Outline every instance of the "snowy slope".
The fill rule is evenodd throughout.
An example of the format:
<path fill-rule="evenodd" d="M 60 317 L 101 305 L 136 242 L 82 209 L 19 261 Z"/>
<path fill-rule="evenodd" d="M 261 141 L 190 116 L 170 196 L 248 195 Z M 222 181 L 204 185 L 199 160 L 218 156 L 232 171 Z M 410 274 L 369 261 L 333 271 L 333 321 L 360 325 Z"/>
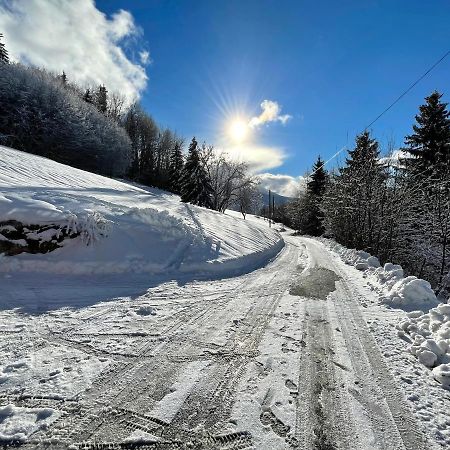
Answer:
<path fill-rule="evenodd" d="M 0 146 L 0 235 L 2 231 L 1 223 L 12 220 L 20 221 L 23 225 L 45 224 L 66 229 L 74 226 L 83 233 L 75 239 L 67 239 L 62 242 L 62 247 L 46 254 L 23 253 L 13 256 L 0 256 L 0 272 L 43 272 L 65 274 L 109 274 L 129 272 L 142 273 L 193 272 L 214 272 L 223 275 L 229 275 L 261 265 L 277 254 L 284 244 L 280 235 L 266 224 L 243 220 L 237 217 L 181 203 L 179 197 L 157 189 L 145 188 L 111 179 L 77 169 L 40 157 Z M 104 224 L 103 236 L 99 236 L 95 229 L 99 219 Z"/>

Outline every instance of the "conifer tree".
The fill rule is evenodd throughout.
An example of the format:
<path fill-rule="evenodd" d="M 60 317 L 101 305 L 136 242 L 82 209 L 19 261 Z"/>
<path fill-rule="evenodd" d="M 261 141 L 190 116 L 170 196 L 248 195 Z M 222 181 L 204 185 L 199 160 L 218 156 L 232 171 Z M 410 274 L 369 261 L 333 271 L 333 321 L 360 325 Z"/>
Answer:
<path fill-rule="evenodd" d="M 325 204 L 327 227 L 330 233 L 341 243 L 352 248 L 365 249 L 369 251 L 377 251 L 379 244 L 379 228 L 382 224 L 383 217 L 382 210 L 382 197 L 384 193 L 384 184 L 385 178 L 384 169 L 379 163 L 379 145 L 377 141 L 371 138 L 369 131 L 365 131 L 356 137 L 356 144 L 354 149 L 348 151 L 348 156 L 346 160 L 346 166 L 340 169 L 340 173 L 333 178 Z"/>
<path fill-rule="evenodd" d="M 431 176 L 438 179 L 442 179 L 442 175 L 448 174 L 450 170 L 450 112 L 447 108 L 447 103 L 441 102 L 442 93 L 434 91 L 431 95 L 425 98 L 426 103 L 419 107 L 419 114 L 415 116 L 416 124 L 412 126 L 414 133 L 405 138 L 405 142 L 407 146 L 405 150 L 410 153 L 413 157 L 406 160 L 406 165 L 409 172 L 413 174 L 421 174 L 421 178 L 428 178 Z"/>
<path fill-rule="evenodd" d="M 206 207 L 211 207 L 211 199 L 212 189 L 205 170 L 200 159 L 197 140 L 196 142 L 195 136 L 192 140 L 188 150 L 188 155 L 183 169 L 181 181 L 181 199 L 183 202 L 187 202 Z"/>
<path fill-rule="evenodd" d="M 64 86 L 67 85 L 67 74 L 66 76 L 65 71 L 63 71 L 61 75 L 58 76 L 58 78 Z"/>
<path fill-rule="evenodd" d="M 95 103 L 94 102 L 94 99 L 92 94 L 89 88 L 87 88 L 83 96 L 83 100 L 88 103 L 91 104 Z"/>
<path fill-rule="evenodd" d="M 307 185 L 307 189 L 313 194 L 317 196 L 323 196 L 325 189 L 327 178 L 327 173 L 324 167 L 324 161 L 322 161 L 319 154 L 318 158 L 313 167 L 313 172 L 310 178 L 311 178 Z"/>
<path fill-rule="evenodd" d="M 170 156 L 169 173 L 169 180 L 170 190 L 176 194 L 180 194 L 181 190 L 181 180 L 183 171 L 183 167 L 184 163 L 180 143 L 176 142 L 173 150 Z"/>
<path fill-rule="evenodd" d="M 95 97 L 95 102 L 97 107 L 99 111 L 105 114 L 106 114 L 107 110 L 107 91 L 105 86 L 104 85 L 100 85 L 97 90 Z"/>
<path fill-rule="evenodd" d="M 324 163 L 319 156 L 313 167 L 313 172 L 308 183 L 304 201 L 304 216 L 301 220 L 302 226 L 302 232 L 315 236 L 320 236 L 325 231 L 323 223 L 324 217 L 321 205 L 327 181 L 327 174 L 324 168 Z"/>
<path fill-rule="evenodd" d="M 449 271 L 450 264 L 450 112 L 447 108 L 447 103 L 441 102 L 442 95 L 435 90 L 431 95 L 425 98 L 425 103 L 419 107 L 419 114 L 415 116 L 416 124 L 412 126 L 414 133 L 405 138 L 406 149 L 412 156 L 404 160 L 406 166 L 404 181 L 405 196 L 410 200 L 406 211 L 409 219 L 407 223 L 408 231 L 407 235 L 412 243 L 412 252 L 417 260 L 421 261 L 421 272 L 424 270 L 431 274 L 423 275 L 429 277 L 439 274 L 438 286 L 443 286 L 445 275 Z M 410 242 L 405 246 L 411 246 Z"/>
<path fill-rule="evenodd" d="M 8 52 L 5 47 L 5 45 L 1 40 L 3 38 L 3 34 L 0 33 L 0 58 L 0 62 L 7 63 L 9 63 L 9 59 Z"/>

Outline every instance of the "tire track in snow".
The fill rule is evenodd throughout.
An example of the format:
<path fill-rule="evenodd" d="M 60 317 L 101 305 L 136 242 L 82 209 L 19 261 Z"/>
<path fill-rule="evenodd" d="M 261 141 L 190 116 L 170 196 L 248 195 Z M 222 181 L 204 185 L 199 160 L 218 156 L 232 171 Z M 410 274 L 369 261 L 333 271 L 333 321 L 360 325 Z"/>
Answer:
<path fill-rule="evenodd" d="M 365 322 L 359 309 L 357 287 L 353 286 L 345 271 L 337 266 L 328 251 L 322 245 L 311 239 L 301 239 L 306 245 L 311 257 L 312 265 L 319 265 L 335 271 L 342 279 L 336 283 L 337 290 L 326 301 L 333 305 L 337 321 L 345 343 L 345 348 L 340 349 L 351 362 L 351 370 L 356 378 L 355 386 L 346 386 L 349 393 L 360 405 L 365 413 L 375 440 L 370 448 L 388 450 L 425 450 L 429 448 L 426 443 L 425 437 L 389 371 L 378 347 Z M 361 448 L 350 442 L 344 448 Z M 304 429 L 302 435 L 308 432 Z M 352 426 L 355 427 L 356 419 Z"/>

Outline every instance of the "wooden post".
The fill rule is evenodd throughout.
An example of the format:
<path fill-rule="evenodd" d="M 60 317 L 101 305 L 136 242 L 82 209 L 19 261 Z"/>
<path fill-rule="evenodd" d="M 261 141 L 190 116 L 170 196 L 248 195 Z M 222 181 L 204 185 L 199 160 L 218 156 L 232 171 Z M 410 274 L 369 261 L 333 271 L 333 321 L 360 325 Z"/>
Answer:
<path fill-rule="evenodd" d="M 272 219 L 274 222 L 275 212 L 275 198 L 273 194 L 272 196 Z"/>

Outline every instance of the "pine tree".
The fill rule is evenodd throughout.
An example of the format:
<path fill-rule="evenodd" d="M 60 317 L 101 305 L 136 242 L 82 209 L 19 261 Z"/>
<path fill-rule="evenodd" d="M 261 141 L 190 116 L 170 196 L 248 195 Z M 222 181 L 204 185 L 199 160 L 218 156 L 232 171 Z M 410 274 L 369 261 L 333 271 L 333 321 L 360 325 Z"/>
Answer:
<path fill-rule="evenodd" d="M 92 94 L 89 88 L 87 88 L 83 96 L 83 100 L 88 103 L 91 104 L 95 103 L 94 102 L 94 99 Z"/>
<path fill-rule="evenodd" d="M 356 144 L 354 149 L 348 151 L 345 167 L 340 169 L 340 173 L 332 179 L 326 198 L 325 205 L 327 228 L 337 241 L 347 246 L 377 253 L 379 247 L 380 231 L 383 215 L 382 210 L 385 181 L 384 169 L 379 163 L 379 146 L 377 141 L 371 138 L 369 131 L 365 131 L 356 137 Z"/>
<path fill-rule="evenodd" d="M 188 150 L 188 155 L 183 170 L 181 180 L 181 201 L 191 203 L 206 207 L 211 207 L 211 201 L 212 189 L 205 170 L 200 159 L 198 148 L 198 144 L 194 136 Z"/>
<path fill-rule="evenodd" d="M 66 76 L 65 71 L 63 71 L 62 74 L 57 77 L 61 82 L 64 86 L 67 85 L 67 74 Z"/>
<path fill-rule="evenodd" d="M 405 138 L 406 150 L 413 156 L 405 159 L 405 174 L 404 185 L 406 192 L 411 200 L 408 212 L 409 244 L 415 259 L 421 261 L 421 272 L 418 276 L 424 276 L 431 280 L 438 273 L 438 286 L 443 286 L 444 278 L 450 267 L 450 118 L 450 112 L 447 108 L 447 103 L 441 102 L 442 95 L 435 90 L 431 95 L 425 98 L 425 103 L 419 107 L 419 114 L 415 116 L 416 124 L 412 126 L 414 133 Z"/>
<path fill-rule="evenodd" d="M 325 189 L 327 178 L 327 173 L 324 167 L 324 161 L 322 161 L 319 154 L 318 158 L 313 167 L 313 172 L 311 176 L 311 180 L 307 183 L 307 189 L 313 194 L 317 196 L 323 196 Z"/>
<path fill-rule="evenodd" d="M 8 52 L 5 47 L 5 44 L 0 41 L 0 63 L 1 62 L 5 63 L 9 63 L 9 59 Z M 0 40 L 3 38 L 3 34 L 0 33 Z"/>
<path fill-rule="evenodd" d="M 301 230 L 303 233 L 315 236 L 321 236 L 325 230 L 323 225 L 324 217 L 321 205 L 325 189 L 328 176 L 324 168 L 324 163 L 319 156 L 313 167 L 313 172 L 310 180 L 307 184 L 307 188 L 305 196 L 303 200 L 303 216 L 300 221 L 302 225 Z"/>
<path fill-rule="evenodd" d="M 170 189 L 173 193 L 180 194 L 181 192 L 181 181 L 183 170 L 184 162 L 180 143 L 176 141 L 174 148 L 170 157 L 169 174 L 169 179 Z"/>
<path fill-rule="evenodd" d="M 409 158 L 405 161 L 408 171 L 413 174 L 419 174 L 424 178 L 428 178 L 432 176 L 442 180 L 442 175 L 448 174 L 450 170 L 450 112 L 447 108 L 447 103 L 441 102 L 442 93 L 434 91 L 431 95 L 425 98 L 426 103 L 419 107 L 419 114 L 415 116 L 417 124 L 413 125 L 413 129 L 414 133 L 405 138 L 405 142 L 407 146 L 405 150 L 411 154 L 414 158 Z"/>
<path fill-rule="evenodd" d="M 105 86 L 104 85 L 100 85 L 97 90 L 95 97 L 95 102 L 97 107 L 99 111 L 105 114 L 106 114 L 107 110 L 107 91 Z"/>

